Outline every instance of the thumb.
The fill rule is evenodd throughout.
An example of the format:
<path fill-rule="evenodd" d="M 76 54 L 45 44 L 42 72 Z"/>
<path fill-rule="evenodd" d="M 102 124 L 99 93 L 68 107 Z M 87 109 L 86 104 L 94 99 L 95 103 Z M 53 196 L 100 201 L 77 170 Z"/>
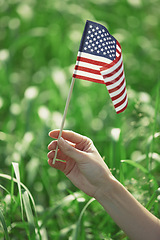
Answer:
<path fill-rule="evenodd" d="M 84 152 L 81 151 L 77 149 L 72 146 L 66 141 L 61 137 L 58 141 L 58 146 L 61 151 L 62 152 L 67 156 L 72 158 L 73 159 L 77 162 L 81 162 L 84 156 Z"/>

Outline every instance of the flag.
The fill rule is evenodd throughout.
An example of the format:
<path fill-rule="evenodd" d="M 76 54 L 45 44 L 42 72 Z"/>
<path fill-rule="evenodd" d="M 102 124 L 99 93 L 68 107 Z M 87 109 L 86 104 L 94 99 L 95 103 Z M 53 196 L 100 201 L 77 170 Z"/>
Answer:
<path fill-rule="evenodd" d="M 115 107 L 117 113 L 123 112 L 126 107 L 128 103 L 127 96 L 123 66 L 121 50 L 121 47 L 117 40 L 113 37 L 103 25 L 87 20 L 85 26 L 78 53 L 75 68 L 73 73 L 73 77 L 76 78 L 104 84 L 106 85 L 111 98 Z"/>
<path fill-rule="evenodd" d="M 107 64 L 101 68 L 100 69 L 101 74 L 103 77 L 108 91 L 114 106 L 117 113 L 123 112 L 126 108 L 128 104 L 127 94 L 126 87 L 124 71 L 123 64 L 122 56 L 121 51 L 121 47 L 117 40 L 117 51 L 115 60 L 111 61 L 113 62 L 109 64 Z"/>

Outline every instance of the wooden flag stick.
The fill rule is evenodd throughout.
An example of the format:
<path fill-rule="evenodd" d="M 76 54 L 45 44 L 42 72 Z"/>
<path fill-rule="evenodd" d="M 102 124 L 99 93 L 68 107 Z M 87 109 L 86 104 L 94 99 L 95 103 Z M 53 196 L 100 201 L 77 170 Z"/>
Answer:
<path fill-rule="evenodd" d="M 60 132 L 58 137 L 58 141 L 59 140 L 62 134 L 63 129 L 66 116 L 69 105 L 69 104 L 71 97 L 74 84 L 75 80 L 75 78 L 72 78 L 72 80 L 69 92 L 66 103 L 64 112 L 61 125 Z M 53 160 L 52 164 L 54 164 L 56 160 L 58 149 L 58 143 L 55 151 L 55 156 Z"/>

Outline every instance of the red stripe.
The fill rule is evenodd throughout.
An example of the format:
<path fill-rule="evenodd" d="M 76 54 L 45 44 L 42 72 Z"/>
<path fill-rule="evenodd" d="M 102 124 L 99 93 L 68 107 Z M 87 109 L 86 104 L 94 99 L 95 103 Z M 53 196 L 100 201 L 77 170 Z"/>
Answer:
<path fill-rule="evenodd" d="M 85 62 L 88 63 L 100 66 L 101 67 L 105 65 L 107 63 L 98 61 L 94 60 L 91 60 L 91 59 L 78 56 L 77 57 L 77 61 Z"/>
<path fill-rule="evenodd" d="M 111 81 L 109 81 L 105 83 L 107 87 L 108 86 L 113 85 L 115 83 L 123 76 L 124 71 L 122 71 L 120 75 L 118 77 Z"/>
<path fill-rule="evenodd" d="M 127 95 L 125 95 L 124 99 L 118 103 L 113 106 L 116 108 L 122 105 L 125 101 L 127 99 Z"/>
<path fill-rule="evenodd" d="M 120 60 L 121 56 L 121 54 L 119 57 L 115 57 L 117 58 L 110 63 L 109 64 L 107 63 L 102 67 L 100 68 L 100 72 L 101 72 L 107 69 L 112 67 Z"/>
<path fill-rule="evenodd" d="M 105 84 L 103 80 L 99 80 L 92 78 L 87 77 L 75 74 L 73 74 L 73 77 L 78 79 L 87 80 L 93 82 L 100 83 L 101 84 Z"/>
<path fill-rule="evenodd" d="M 125 106 L 125 107 L 118 111 L 117 110 L 117 114 L 121 113 L 122 112 L 127 108 L 128 102 L 128 100 Z"/>
<path fill-rule="evenodd" d="M 110 73 L 105 75 L 103 75 L 103 77 L 104 79 L 112 76 L 118 72 L 122 66 L 123 65 L 121 61 L 121 63 L 120 66 Z"/>
<path fill-rule="evenodd" d="M 100 75 L 101 75 L 99 70 L 97 70 L 93 69 L 80 66 L 76 65 L 75 68 L 75 70 L 78 70 L 86 72 L 95 74 Z"/>
<path fill-rule="evenodd" d="M 124 87 L 124 88 L 120 93 L 113 97 L 111 97 L 112 101 L 113 101 L 121 97 L 124 93 L 126 89 L 126 87 Z"/>
<path fill-rule="evenodd" d="M 124 83 L 125 81 L 125 77 L 122 82 L 116 87 L 107 91 L 110 93 L 112 93 L 120 89 Z"/>

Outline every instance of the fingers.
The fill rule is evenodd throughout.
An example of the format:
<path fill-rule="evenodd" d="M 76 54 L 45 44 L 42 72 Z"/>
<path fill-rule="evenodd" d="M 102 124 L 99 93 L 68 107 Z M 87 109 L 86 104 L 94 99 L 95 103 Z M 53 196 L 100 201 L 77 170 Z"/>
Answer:
<path fill-rule="evenodd" d="M 64 138 L 64 139 L 76 144 L 78 144 L 87 140 L 86 139 L 89 141 L 90 140 L 86 137 L 76 133 L 72 131 L 64 130 L 62 133 L 62 138 Z M 58 138 L 60 130 L 54 130 L 50 132 L 49 135 L 50 137 L 54 138 Z"/>
<path fill-rule="evenodd" d="M 55 164 L 52 164 L 53 159 L 49 159 L 48 162 L 48 164 L 52 167 L 61 171 L 64 172 L 64 171 L 66 167 L 66 163 L 65 162 L 57 161 L 56 160 Z"/>
<path fill-rule="evenodd" d="M 85 156 L 86 156 L 86 153 L 77 149 L 72 146 L 66 141 L 62 138 L 60 138 L 60 140 L 58 142 L 58 146 L 61 152 L 62 152 L 67 156 L 73 159 L 77 162 L 81 162 L 83 161 Z"/>
<path fill-rule="evenodd" d="M 54 150 L 56 149 L 57 145 L 57 140 L 54 140 L 56 141 L 52 141 L 48 146 L 48 149 L 51 150 L 48 154 L 48 156 L 47 154 L 48 158 L 53 160 L 53 159 L 55 155 L 55 151 Z M 68 156 L 65 155 L 62 151 L 58 150 L 57 157 L 56 156 L 57 159 L 66 161 L 68 157 Z M 73 146 L 74 148 L 74 145 Z"/>
<path fill-rule="evenodd" d="M 57 159 L 61 160 L 66 161 L 68 157 L 63 153 L 62 152 L 58 150 L 56 159 Z M 49 159 L 53 159 L 51 160 L 53 161 L 55 155 L 55 151 L 50 151 L 47 156 L 48 156 Z"/>

